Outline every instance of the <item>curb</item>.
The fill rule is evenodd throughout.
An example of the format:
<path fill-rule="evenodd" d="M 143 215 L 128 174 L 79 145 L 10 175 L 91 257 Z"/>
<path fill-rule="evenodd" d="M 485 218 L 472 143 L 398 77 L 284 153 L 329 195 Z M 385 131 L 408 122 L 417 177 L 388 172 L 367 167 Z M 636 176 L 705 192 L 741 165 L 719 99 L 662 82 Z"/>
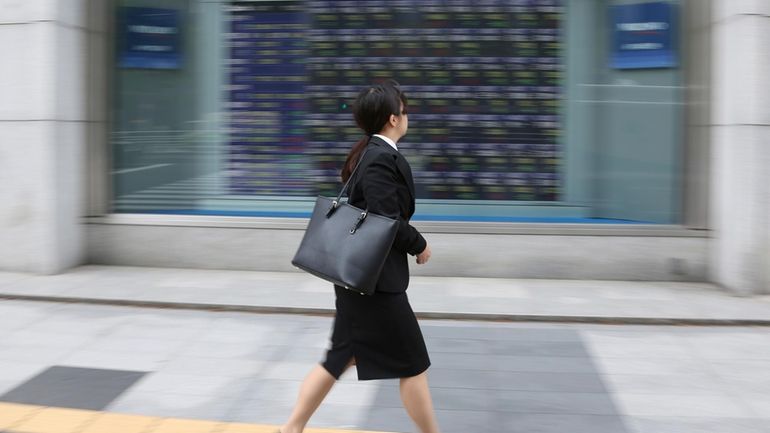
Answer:
<path fill-rule="evenodd" d="M 527 315 L 519 314 L 479 313 L 428 312 L 415 311 L 417 318 L 425 320 L 449 320 L 499 322 L 579 323 L 584 324 L 672 326 L 755 326 L 770 327 L 770 319 L 721 319 L 699 318 L 666 318 L 610 316 Z M 302 307 L 268 306 L 190 303 L 180 302 L 110 299 L 78 297 L 6 294 L 0 293 L 0 300 L 66 303 L 96 305 L 185 310 L 194 310 L 218 312 L 240 312 L 258 314 L 289 314 L 334 317 L 334 309 Z"/>

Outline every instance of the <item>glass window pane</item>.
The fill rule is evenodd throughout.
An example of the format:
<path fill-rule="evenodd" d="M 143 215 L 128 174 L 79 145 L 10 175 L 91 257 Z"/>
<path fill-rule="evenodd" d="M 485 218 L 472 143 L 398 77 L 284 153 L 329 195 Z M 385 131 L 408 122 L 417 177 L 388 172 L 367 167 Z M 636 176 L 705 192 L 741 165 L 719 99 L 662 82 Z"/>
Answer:
<path fill-rule="evenodd" d="M 413 167 L 418 201 L 416 220 L 675 223 L 679 220 L 679 150 L 681 146 L 681 87 L 677 62 L 628 69 L 615 61 L 619 51 L 613 44 L 617 28 L 651 32 L 651 27 L 634 27 L 635 20 L 662 19 L 670 25 L 665 36 L 677 34 L 678 2 L 665 2 L 672 14 L 644 16 L 654 6 L 622 11 L 620 23 L 616 7 L 630 2 L 590 0 L 372 1 L 285 1 L 119 0 L 116 9 L 116 55 L 112 141 L 114 160 L 114 208 L 116 212 L 272 216 L 308 216 L 316 195 L 337 195 L 340 169 L 350 147 L 363 136 L 352 119 L 351 100 L 362 87 L 391 77 L 399 81 L 409 97 L 409 132 L 398 145 Z M 645 37 L 633 34 L 629 43 L 644 51 Z M 669 60 L 677 60 L 674 42 Z"/>

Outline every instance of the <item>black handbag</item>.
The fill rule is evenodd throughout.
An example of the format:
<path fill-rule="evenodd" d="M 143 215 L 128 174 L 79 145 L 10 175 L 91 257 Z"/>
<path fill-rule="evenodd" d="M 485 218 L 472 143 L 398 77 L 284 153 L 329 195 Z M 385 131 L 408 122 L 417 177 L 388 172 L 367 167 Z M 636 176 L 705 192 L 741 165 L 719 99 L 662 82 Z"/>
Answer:
<path fill-rule="evenodd" d="M 398 227 L 398 221 L 360 209 L 341 200 L 363 159 L 366 150 L 336 199 L 318 196 L 307 228 L 292 262 L 294 266 L 316 276 L 353 291 L 367 295 L 373 294 L 382 268 L 392 246 Z"/>

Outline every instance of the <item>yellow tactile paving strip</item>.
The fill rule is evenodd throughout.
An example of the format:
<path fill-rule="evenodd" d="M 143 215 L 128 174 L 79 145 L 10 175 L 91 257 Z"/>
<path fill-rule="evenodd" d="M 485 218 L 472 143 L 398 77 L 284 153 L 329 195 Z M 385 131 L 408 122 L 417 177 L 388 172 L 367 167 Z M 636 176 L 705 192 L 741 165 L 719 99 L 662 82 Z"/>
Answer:
<path fill-rule="evenodd" d="M 10 433 L 277 433 L 278 425 L 259 425 L 158 417 L 120 414 L 104 412 L 6 403 L 0 402 L 0 431 Z M 331 429 L 306 428 L 305 433 L 385 433 L 377 432 Z"/>

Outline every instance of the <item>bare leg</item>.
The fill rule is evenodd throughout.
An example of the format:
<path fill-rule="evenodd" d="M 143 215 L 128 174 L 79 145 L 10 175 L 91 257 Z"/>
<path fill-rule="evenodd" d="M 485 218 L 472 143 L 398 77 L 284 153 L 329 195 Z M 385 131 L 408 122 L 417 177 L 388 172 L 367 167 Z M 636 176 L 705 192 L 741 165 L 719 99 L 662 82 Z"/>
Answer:
<path fill-rule="evenodd" d="M 304 429 L 310 418 L 320 405 L 323 400 L 336 382 L 335 378 L 324 368 L 320 365 L 316 365 L 311 371 L 302 383 L 297 401 L 290 417 L 286 424 L 280 428 L 280 433 L 301 433 Z M 345 370 L 355 363 L 352 359 Z"/>
<path fill-rule="evenodd" d="M 438 424 L 436 420 L 427 379 L 427 372 L 424 372 L 419 375 L 407 378 L 400 379 L 400 389 L 401 397 L 407 412 L 422 433 L 439 433 Z"/>

